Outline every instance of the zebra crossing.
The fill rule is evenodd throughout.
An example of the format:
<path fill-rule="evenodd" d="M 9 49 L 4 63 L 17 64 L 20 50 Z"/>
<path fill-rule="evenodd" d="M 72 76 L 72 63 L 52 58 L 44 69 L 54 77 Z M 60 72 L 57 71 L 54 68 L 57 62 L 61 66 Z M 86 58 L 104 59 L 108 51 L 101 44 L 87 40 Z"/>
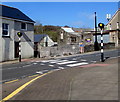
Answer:
<path fill-rule="evenodd" d="M 85 65 L 90 63 L 86 60 L 84 59 L 79 60 L 75 60 L 75 58 L 71 60 L 65 59 L 61 59 L 49 60 L 45 60 L 41 61 L 41 65 L 45 65 L 48 64 L 48 66 L 53 67 L 57 65 L 57 66 L 62 68 L 69 67 L 73 67 Z"/>

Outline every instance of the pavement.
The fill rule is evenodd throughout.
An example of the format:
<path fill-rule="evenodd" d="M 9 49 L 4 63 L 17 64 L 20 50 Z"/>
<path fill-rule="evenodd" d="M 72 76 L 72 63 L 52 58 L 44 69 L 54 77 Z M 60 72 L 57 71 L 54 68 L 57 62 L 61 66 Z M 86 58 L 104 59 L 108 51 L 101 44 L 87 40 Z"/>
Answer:
<path fill-rule="evenodd" d="M 75 68 L 62 69 L 48 74 L 36 80 L 30 84 L 17 94 L 9 100 L 22 100 L 22 102 L 24 102 L 24 100 L 118 100 L 118 58 L 112 58 L 114 59 L 109 59 L 104 62 L 99 62 L 92 64 L 74 67 Z M 3 93 L 3 98 L 5 97 L 18 88 L 23 84 L 27 82 L 33 78 L 25 78 L 25 79 L 11 83 L 5 84 L 2 85 L 3 89 L 2 95 Z"/>

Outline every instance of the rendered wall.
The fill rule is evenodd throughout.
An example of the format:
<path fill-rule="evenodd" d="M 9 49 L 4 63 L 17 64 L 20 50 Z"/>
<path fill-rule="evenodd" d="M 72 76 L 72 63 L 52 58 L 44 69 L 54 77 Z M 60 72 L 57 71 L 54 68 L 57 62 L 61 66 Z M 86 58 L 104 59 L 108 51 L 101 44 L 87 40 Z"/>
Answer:
<path fill-rule="evenodd" d="M 0 61 L 2 61 L 13 60 L 14 58 L 14 21 L 10 20 L 2 19 L 2 23 L 5 23 L 9 24 L 9 31 L 10 37 L 2 37 L 2 25 L 1 23 L 0 30 L 1 28 L 0 32 L 1 30 L 0 37 L 0 41 L 2 41 L 2 43 L 0 43 L 1 52 L 3 53 L 0 53 L 1 54 L 3 55 L 1 55 L 0 56 L 2 56 L 2 60 L 0 57 Z"/>

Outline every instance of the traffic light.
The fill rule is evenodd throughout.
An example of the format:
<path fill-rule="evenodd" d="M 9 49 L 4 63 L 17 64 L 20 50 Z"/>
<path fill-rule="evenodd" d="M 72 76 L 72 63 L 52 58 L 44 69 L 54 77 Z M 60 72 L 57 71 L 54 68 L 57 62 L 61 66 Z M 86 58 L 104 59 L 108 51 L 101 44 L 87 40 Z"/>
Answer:
<path fill-rule="evenodd" d="M 23 33 L 19 32 L 17 33 L 18 37 L 21 37 L 23 35 L 21 34 Z"/>
<path fill-rule="evenodd" d="M 99 26 L 101 30 L 104 29 L 104 24 L 103 23 L 99 23 L 98 26 L 98 28 Z"/>

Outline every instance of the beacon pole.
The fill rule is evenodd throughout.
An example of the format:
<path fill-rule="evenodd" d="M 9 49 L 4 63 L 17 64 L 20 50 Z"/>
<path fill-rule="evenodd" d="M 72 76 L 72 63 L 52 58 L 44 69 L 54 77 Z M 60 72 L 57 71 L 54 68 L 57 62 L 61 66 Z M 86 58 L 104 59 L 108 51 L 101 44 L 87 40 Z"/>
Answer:
<path fill-rule="evenodd" d="M 100 27 L 101 31 L 101 62 L 102 62 L 106 61 L 104 60 L 104 56 L 103 43 L 103 36 L 104 24 L 103 23 L 99 23 L 98 26 Z"/>
<path fill-rule="evenodd" d="M 103 28 L 101 31 L 101 62 L 104 62 L 104 56 L 103 43 Z"/>
<path fill-rule="evenodd" d="M 21 38 L 22 34 L 23 33 L 19 32 L 17 34 L 19 38 L 19 62 L 21 62 Z"/>
<path fill-rule="evenodd" d="M 19 62 L 21 62 L 21 37 L 19 37 Z"/>

